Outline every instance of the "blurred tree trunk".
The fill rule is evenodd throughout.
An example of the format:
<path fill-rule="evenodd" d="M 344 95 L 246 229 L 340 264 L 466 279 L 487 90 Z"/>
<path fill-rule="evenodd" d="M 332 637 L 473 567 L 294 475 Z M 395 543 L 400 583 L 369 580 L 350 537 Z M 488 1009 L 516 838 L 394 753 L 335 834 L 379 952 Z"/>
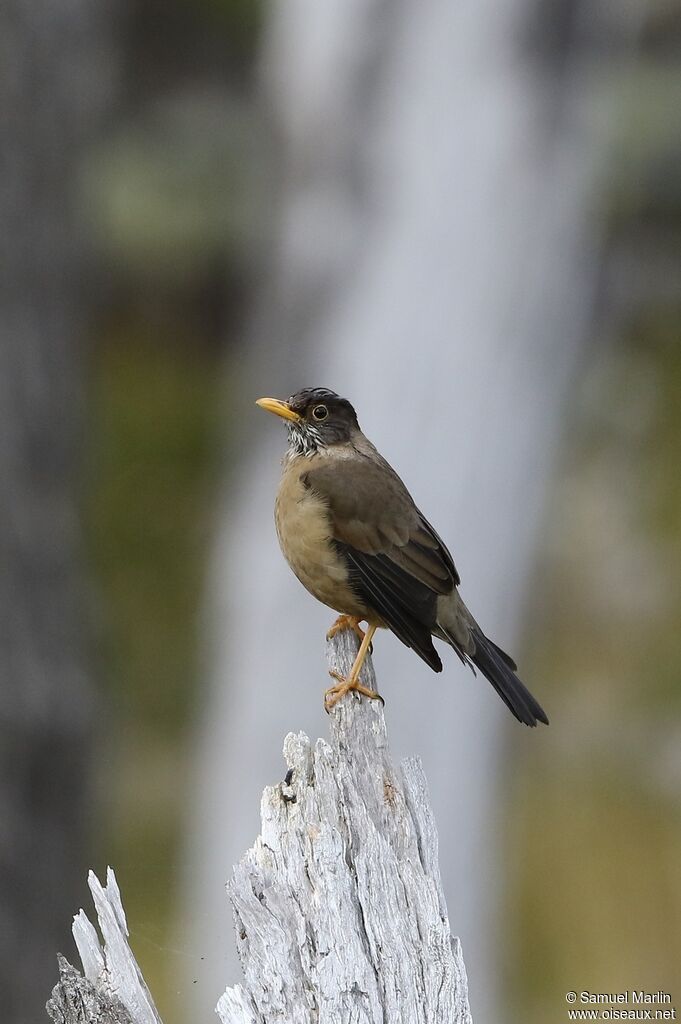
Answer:
<path fill-rule="evenodd" d="M 302 386 L 327 385 L 353 400 L 364 430 L 404 478 L 419 504 L 451 547 L 463 581 L 462 594 L 487 632 L 514 654 L 547 487 L 589 318 L 597 265 L 591 206 L 608 138 L 588 122 L 595 76 L 584 24 L 576 41 L 569 27 L 577 6 L 567 2 L 558 48 L 531 34 L 532 2 L 403 4 L 303 0 L 272 5 L 262 73 L 277 140 L 281 212 L 272 241 L 272 264 L 260 298 L 252 361 L 230 415 L 247 459 L 223 505 L 223 527 L 214 568 L 211 617 L 215 683 L 201 743 L 201 787 L 194 814 L 189 903 L 194 912 L 195 953 L 235 948 L 218 895 L 253 826 L 253 810 L 263 785 L 279 777 L 281 739 L 289 728 L 323 735 L 323 636 L 332 614 L 309 598 L 283 564 L 274 535 L 272 508 L 285 432 L 251 406 L 259 394 L 286 396 Z M 453 931 L 462 937 L 475 1024 L 498 1021 L 500 890 L 504 861 L 498 817 L 501 787 L 508 774 L 506 738 L 533 744 L 542 738 L 517 726 L 483 678 L 475 679 L 445 651 L 445 673 L 437 678 L 391 636 L 381 634 L 374 645 L 378 677 L 393 684 L 384 694 L 391 739 L 400 754 L 422 754 L 440 834 L 441 867 Z M 204 964 L 212 973 L 192 990 L 218 993 L 225 970 L 218 956 Z M 542 679 L 526 679 L 540 701 L 545 696 Z"/>
<path fill-rule="evenodd" d="M 77 514 L 78 462 L 82 447 L 79 339 L 85 298 L 83 247 L 75 216 L 77 164 L 85 133 L 90 128 L 103 75 L 98 22 L 99 7 L 83 0 L 54 4 L 32 0 L 8 0 L 0 6 L 0 468 L 0 671 L 2 675 L 0 710 L 0 986 L 4 1024 L 33 1024 L 43 1018 L 45 998 L 56 978 L 55 950 L 69 946 L 69 920 L 79 901 L 86 864 L 85 819 L 90 783 L 91 683 L 87 666 L 88 623 L 85 617 Z"/>

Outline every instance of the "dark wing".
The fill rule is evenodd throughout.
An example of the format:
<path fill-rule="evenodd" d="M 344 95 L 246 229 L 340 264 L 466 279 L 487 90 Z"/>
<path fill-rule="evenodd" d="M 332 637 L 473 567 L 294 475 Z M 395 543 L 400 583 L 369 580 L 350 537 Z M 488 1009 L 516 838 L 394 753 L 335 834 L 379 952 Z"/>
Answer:
<path fill-rule="evenodd" d="M 460 581 L 452 557 L 443 542 L 417 508 L 403 483 L 391 467 L 377 454 L 369 457 L 363 455 L 320 462 L 305 475 L 304 482 L 328 502 L 335 546 L 347 566 L 351 585 L 360 599 L 375 611 L 403 643 L 412 648 L 437 672 L 443 668 L 432 642 L 431 633 L 436 624 L 438 596 L 449 594 Z"/>

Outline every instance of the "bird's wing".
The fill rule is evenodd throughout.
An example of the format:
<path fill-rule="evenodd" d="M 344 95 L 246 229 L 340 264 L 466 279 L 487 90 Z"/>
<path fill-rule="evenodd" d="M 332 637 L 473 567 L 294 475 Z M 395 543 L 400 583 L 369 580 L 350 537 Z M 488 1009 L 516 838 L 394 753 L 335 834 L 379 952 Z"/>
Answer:
<path fill-rule="evenodd" d="M 326 501 L 329 510 L 333 541 L 348 570 L 350 584 L 361 599 L 377 613 L 403 643 L 414 649 L 435 671 L 441 671 L 442 665 L 430 636 L 436 624 L 438 597 L 450 593 L 460 581 L 450 552 L 414 503 L 405 486 L 391 467 L 377 454 L 369 457 L 363 455 L 322 460 L 303 475 L 303 483 Z"/>

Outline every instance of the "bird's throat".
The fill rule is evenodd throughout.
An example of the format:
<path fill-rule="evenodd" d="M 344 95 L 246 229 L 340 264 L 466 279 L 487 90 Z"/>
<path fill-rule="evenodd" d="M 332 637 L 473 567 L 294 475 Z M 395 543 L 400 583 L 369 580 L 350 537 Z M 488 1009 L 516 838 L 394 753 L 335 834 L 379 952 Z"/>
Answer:
<path fill-rule="evenodd" d="M 286 456 L 288 460 L 298 457 L 311 457 L 318 453 L 326 447 L 319 432 L 310 424 L 301 424 L 291 422 L 287 424 L 288 434 L 288 447 Z"/>

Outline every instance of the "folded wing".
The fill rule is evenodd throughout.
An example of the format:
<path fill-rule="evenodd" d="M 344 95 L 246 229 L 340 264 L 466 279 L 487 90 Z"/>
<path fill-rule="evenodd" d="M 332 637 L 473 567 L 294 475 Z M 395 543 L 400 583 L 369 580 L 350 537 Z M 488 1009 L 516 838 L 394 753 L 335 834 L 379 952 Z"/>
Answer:
<path fill-rule="evenodd" d="M 330 513 L 333 543 L 347 566 L 350 584 L 362 601 L 369 605 L 402 642 L 419 654 L 436 672 L 443 668 L 430 634 L 437 626 L 437 599 L 452 592 L 459 580 L 452 556 L 440 538 L 416 506 L 400 478 L 380 456 L 369 458 L 318 465 L 305 475 L 304 482 L 327 501 Z"/>

